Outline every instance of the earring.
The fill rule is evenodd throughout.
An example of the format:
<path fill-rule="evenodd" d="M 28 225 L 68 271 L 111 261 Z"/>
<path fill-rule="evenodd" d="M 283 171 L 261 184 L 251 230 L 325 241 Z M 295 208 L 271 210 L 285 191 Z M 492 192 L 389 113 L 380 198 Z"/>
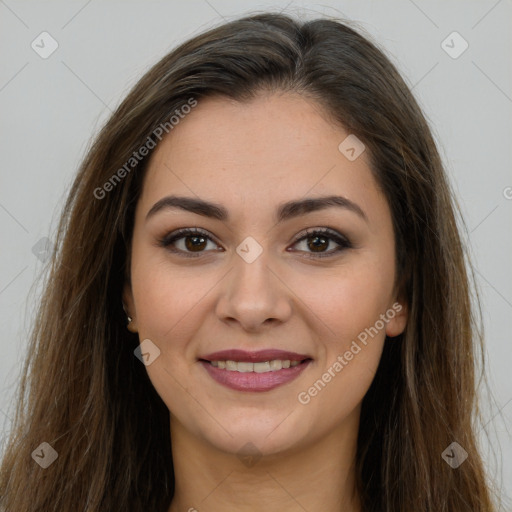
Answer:
<path fill-rule="evenodd" d="M 127 329 L 131 332 L 135 333 L 138 332 L 136 327 L 133 324 L 132 326 L 133 320 L 130 316 L 129 316 L 123 302 L 122 306 L 125 313 L 126 314 L 128 323 L 127 324 Z"/>
<path fill-rule="evenodd" d="M 138 331 L 135 325 L 133 324 L 135 324 L 130 316 L 127 316 L 128 324 L 127 323 L 127 328 L 130 332 L 135 333 L 139 332 Z"/>

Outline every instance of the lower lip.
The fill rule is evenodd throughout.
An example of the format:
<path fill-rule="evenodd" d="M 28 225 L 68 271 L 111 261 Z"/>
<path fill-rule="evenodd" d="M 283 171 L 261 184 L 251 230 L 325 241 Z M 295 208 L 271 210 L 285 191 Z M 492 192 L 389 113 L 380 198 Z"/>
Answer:
<path fill-rule="evenodd" d="M 261 373 L 232 371 L 218 368 L 205 361 L 200 362 L 212 378 L 219 383 L 229 388 L 240 391 L 250 391 L 257 392 L 268 391 L 287 383 L 298 377 L 304 371 L 311 361 L 310 359 L 294 367 L 286 368 L 279 370 Z"/>

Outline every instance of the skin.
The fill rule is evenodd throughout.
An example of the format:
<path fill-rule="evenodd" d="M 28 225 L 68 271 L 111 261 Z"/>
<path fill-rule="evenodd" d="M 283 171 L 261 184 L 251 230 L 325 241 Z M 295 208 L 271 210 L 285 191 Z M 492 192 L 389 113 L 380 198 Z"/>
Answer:
<path fill-rule="evenodd" d="M 169 409 L 176 490 L 169 512 L 196 510 L 214 512 L 230 510 L 280 512 L 311 510 L 361 512 L 360 498 L 355 487 L 354 467 L 361 402 L 377 370 L 386 336 L 401 334 L 407 321 L 406 304 L 402 308 L 323 389 L 306 404 L 298 403 L 298 394 L 309 389 L 350 346 L 357 336 L 400 300 L 395 289 L 395 256 L 393 228 L 389 207 L 370 170 L 366 152 L 351 162 L 337 148 L 349 133 L 329 121 L 317 104 L 293 93 L 271 93 L 242 104 L 225 98 L 206 98 L 162 140 L 152 156 L 137 207 L 132 245 L 131 280 L 124 288 L 124 304 L 132 319 L 130 329 L 139 333 L 140 340 L 150 339 L 162 353 L 146 368 L 153 385 Z M 199 356 L 232 347 L 251 351 L 274 348 L 309 354 L 313 361 L 295 380 L 266 392 L 235 391 L 215 382 L 198 361 Z M 356 202 L 364 212 L 368 221 L 348 209 L 332 207 L 276 224 L 274 216 L 277 206 L 286 201 L 337 194 Z M 177 209 L 162 210 L 146 219 L 147 213 L 158 200 L 173 193 L 220 203 L 229 211 L 230 219 L 224 222 Z M 158 245 L 158 240 L 177 229 L 200 227 L 212 236 L 198 258 L 188 258 Z M 351 239 L 353 247 L 316 260 L 311 238 L 296 242 L 304 229 L 328 227 Z M 256 260 L 248 264 L 235 250 L 248 235 L 254 238 L 264 250 Z M 237 453 L 250 441 L 260 457 L 245 465 Z M 174 243 L 175 249 L 192 252 L 183 238 Z M 324 253 L 339 245 L 333 240 L 321 246 Z"/>

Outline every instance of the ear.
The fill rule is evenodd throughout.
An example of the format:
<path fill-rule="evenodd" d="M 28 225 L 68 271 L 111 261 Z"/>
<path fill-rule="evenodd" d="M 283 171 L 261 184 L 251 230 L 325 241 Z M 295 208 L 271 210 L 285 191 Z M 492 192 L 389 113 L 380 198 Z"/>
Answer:
<path fill-rule="evenodd" d="M 389 319 L 385 330 L 387 337 L 393 337 L 397 336 L 402 333 L 405 329 L 407 323 L 408 315 L 408 309 L 407 304 L 403 301 L 395 301 L 390 307 L 386 313 Z"/>
<path fill-rule="evenodd" d="M 131 318 L 131 322 L 128 323 L 127 328 L 130 332 L 138 333 L 136 318 L 136 314 L 131 285 L 127 280 L 123 288 L 122 300 L 124 309 L 127 315 Z"/>

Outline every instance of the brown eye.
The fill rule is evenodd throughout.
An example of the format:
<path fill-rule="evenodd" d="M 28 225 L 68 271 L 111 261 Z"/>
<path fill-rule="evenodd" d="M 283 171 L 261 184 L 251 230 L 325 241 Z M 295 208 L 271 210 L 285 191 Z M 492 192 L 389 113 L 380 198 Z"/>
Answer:
<path fill-rule="evenodd" d="M 311 240 L 307 244 L 310 249 L 314 252 L 323 252 L 322 248 L 327 248 L 329 245 L 329 237 L 325 237 L 324 235 L 315 235 L 312 237 L 308 237 L 308 240 Z"/>
<path fill-rule="evenodd" d="M 298 251 L 306 253 L 306 257 L 317 258 L 333 256 L 343 250 L 352 246 L 347 238 L 333 230 L 325 228 L 306 231 L 301 238 L 297 239 L 293 246 L 305 241 L 305 250 Z M 168 235 L 159 241 L 159 245 L 167 248 L 171 251 L 187 257 L 197 257 L 206 252 L 211 252 L 207 248 L 209 242 L 219 247 L 217 243 L 205 232 L 197 228 L 192 229 L 186 228 L 172 233 Z M 333 244 L 338 246 L 328 250 Z"/>
<path fill-rule="evenodd" d="M 325 228 L 308 231 L 293 244 L 295 245 L 306 240 L 305 245 L 310 252 L 306 257 L 317 258 L 333 256 L 343 250 L 352 246 L 348 239 L 340 234 L 332 230 Z M 328 251 L 327 250 L 331 243 L 337 244 L 338 247 L 336 247 Z M 309 251 L 302 251 L 307 253 Z"/>
<path fill-rule="evenodd" d="M 185 245 L 187 250 L 194 251 L 199 251 L 205 248 L 206 244 L 206 238 L 202 235 L 191 235 L 182 237 L 185 241 Z"/>
<path fill-rule="evenodd" d="M 180 253 L 187 257 L 191 257 L 200 256 L 202 253 L 207 252 L 206 249 L 208 242 L 215 243 L 211 237 L 203 231 L 196 228 L 192 229 L 182 229 L 170 234 L 159 241 L 160 246 L 167 248 L 173 252 Z M 183 241 L 182 247 L 176 247 L 177 242 Z"/>

